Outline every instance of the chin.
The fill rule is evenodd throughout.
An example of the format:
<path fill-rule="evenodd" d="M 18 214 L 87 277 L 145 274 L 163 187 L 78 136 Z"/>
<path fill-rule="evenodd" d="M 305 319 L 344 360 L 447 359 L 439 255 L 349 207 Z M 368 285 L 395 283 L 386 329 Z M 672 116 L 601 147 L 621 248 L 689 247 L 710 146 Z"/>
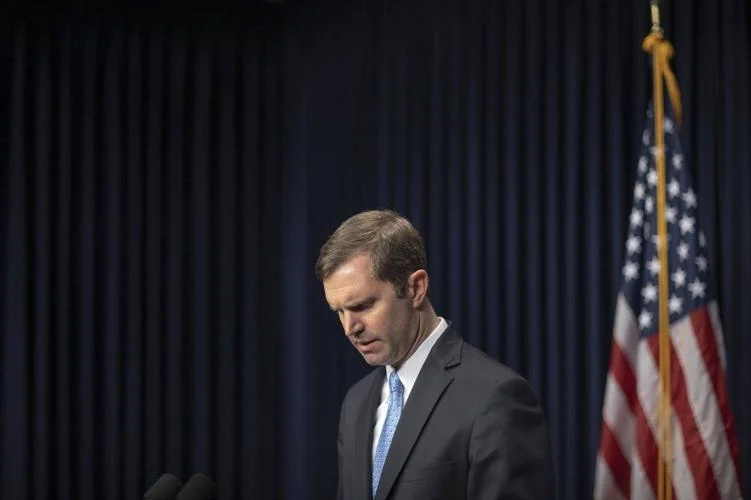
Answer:
<path fill-rule="evenodd" d="M 373 366 L 383 366 L 389 364 L 388 361 L 381 356 L 363 355 L 363 358 L 368 365 Z"/>

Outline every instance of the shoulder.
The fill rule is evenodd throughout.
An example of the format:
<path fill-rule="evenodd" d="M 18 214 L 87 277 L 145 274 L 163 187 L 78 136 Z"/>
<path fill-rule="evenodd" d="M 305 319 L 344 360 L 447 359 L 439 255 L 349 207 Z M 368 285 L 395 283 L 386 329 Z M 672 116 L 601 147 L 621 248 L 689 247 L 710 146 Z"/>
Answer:
<path fill-rule="evenodd" d="M 464 340 L 459 331 L 450 323 L 448 329 L 437 342 L 430 355 L 439 365 L 447 368 L 455 380 L 460 379 L 465 380 L 479 386 L 494 386 L 498 383 L 508 379 L 520 379 L 520 375 L 510 368 Z"/>
<path fill-rule="evenodd" d="M 500 385 L 507 381 L 513 381 L 526 383 L 525 379 L 512 369 L 468 343 L 464 341 L 462 347 L 462 353 L 461 364 L 457 366 L 456 376 L 468 379 L 475 383 L 485 386 L 492 387 Z"/>
<path fill-rule="evenodd" d="M 531 385 L 522 375 L 468 343 L 463 341 L 462 348 L 461 362 L 451 370 L 454 382 L 455 389 L 466 402 L 474 402 L 473 407 L 478 411 L 482 411 L 489 406 L 499 405 L 503 406 L 519 404 L 526 406 L 539 407 L 539 400 Z"/>

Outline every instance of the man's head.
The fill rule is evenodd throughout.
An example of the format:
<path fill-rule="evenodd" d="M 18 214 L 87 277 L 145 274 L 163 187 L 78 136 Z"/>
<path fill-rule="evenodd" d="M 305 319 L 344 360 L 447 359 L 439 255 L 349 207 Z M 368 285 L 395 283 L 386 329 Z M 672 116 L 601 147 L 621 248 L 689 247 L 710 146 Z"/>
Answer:
<path fill-rule="evenodd" d="M 369 364 L 398 366 L 411 355 L 433 326 L 435 315 L 427 298 L 428 282 L 424 244 L 421 236 L 408 220 L 391 211 L 368 211 L 357 214 L 341 224 L 322 247 L 316 266 L 316 275 L 322 280 L 328 304 L 338 315 L 347 336 Z"/>

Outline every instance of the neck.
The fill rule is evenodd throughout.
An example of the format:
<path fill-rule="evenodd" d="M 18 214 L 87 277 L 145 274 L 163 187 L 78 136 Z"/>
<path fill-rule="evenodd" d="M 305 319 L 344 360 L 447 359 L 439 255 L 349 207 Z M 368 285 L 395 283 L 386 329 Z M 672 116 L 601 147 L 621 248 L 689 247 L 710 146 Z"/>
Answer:
<path fill-rule="evenodd" d="M 439 325 L 440 320 L 430 304 L 429 303 L 423 312 L 422 310 L 418 317 L 417 332 L 413 343 L 407 354 L 397 363 L 392 365 L 395 370 L 399 368 L 406 360 L 410 358 L 419 347 L 435 329 Z"/>

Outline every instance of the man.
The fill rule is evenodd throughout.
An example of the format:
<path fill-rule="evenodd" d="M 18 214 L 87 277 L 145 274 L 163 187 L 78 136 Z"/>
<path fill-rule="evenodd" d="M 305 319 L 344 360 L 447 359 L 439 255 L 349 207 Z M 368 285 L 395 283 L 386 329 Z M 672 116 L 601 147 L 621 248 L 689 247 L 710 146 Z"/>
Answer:
<path fill-rule="evenodd" d="M 366 211 L 345 221 L 322 247 L 315 272 L 322 281 L 327 301 L 340 320 L 346 335 L 368 364 L 379 367 L 349 389 L 341 408 L 338 442 L 339 474 L 338 499 L 350 500 L 374 498 L 378 500 L 477 499 L 553 499 L 554 475 L 544 415 L 528 383 L 514 372 L 463 341 L 453 326 L 435 313 L 428 298 L 429 279 L 422 237 L 409 221 L 390 211 Z"/>

